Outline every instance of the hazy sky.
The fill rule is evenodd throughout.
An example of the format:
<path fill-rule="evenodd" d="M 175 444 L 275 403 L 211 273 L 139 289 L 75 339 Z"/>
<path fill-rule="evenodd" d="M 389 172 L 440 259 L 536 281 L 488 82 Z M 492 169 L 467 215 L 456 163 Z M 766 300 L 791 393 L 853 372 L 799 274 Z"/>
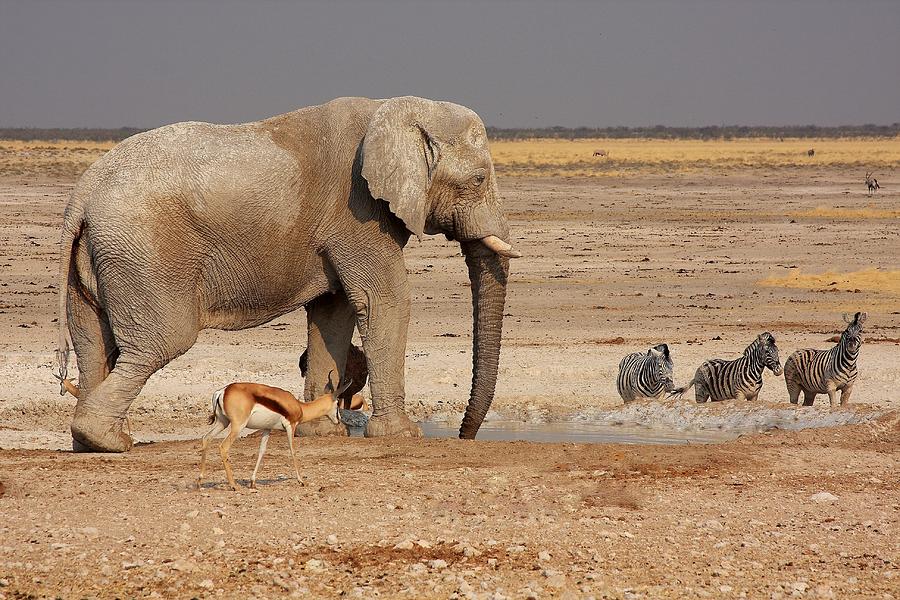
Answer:
<path fill-rule="evenodd" d="M 475 109 L 489 126 L 570 126 L 756 124 L 887 124 L 900 121 L 900 0 L 871 1 L 783 0 L 778 1 L 714 0 L 591 2 L 580 0 L 534 1 L 414 0 L 250 1 L 208 0 L 0 0 L 0 126 L 86 127 L 153 126 L 184 120 L 246 122 L 345 95 L 384 97 L 410 94 L 458 102 Z"/>

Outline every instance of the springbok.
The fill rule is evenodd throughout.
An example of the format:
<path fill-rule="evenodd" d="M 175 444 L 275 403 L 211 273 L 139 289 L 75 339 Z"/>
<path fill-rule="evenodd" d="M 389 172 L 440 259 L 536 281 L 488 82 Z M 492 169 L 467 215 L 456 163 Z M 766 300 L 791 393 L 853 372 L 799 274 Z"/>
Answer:
<path fill-rule="evenodd" d="M 867 171 L 865 182 L 867 186 L 869 195 L 871 195 L 881 188 L 876 178 L 874 178 L 873 173 Z"/>
<path fill-rule="evenodd" d="M 275 387 L 254 383 L 233 383 L 215 392 L 212 397 L 212 412 L 208 422 L 213 426 L 201 440 L 201 456 L 198 489 L 202 486 L 205 471 L 206 453 L 210 440 L 230 425 L 229 432 L 219 447 L 229 485 L 235 492 L 237 488 L 228 456 L 230 448 L 243 428 L 262 431 L 256 464 L 251 477 L 250 488 L 256 490 L 256 476 L 266 449 L 268 438 L 272 430 L 279 429 L 286 431 L 296 479 L 302 485 L 293 440 L 297 425 L 326 415 L 335 424 L 339 423 L 338 397 L 351 384 L 352 380 L 340 383 L 336 391 L 332 383 L 332 370 L 324 394 L 309 402 L 301 402 L 288 391 Z"/>
<path fill-rule="evenodd" d="M 606 157 L 608 156 L 608 152 L 606 150 L 600 149 L 593 152 L 593 156 L 596 157 Z"/>
<path fill-rule="evenodd" d="M 812 157 L 815 155 L 815 151 L 813 148 L 809 148 L 811 149 L 807 150 L 807 156 Z"/>

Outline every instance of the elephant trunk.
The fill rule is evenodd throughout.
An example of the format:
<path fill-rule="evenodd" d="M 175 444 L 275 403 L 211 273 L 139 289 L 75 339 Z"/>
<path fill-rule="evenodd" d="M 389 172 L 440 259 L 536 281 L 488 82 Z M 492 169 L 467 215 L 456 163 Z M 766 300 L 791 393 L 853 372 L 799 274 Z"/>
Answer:
<path fill-rule="evenodd" d="M 480 241 L 462 242 L 470 277 L 473 302 L 473 373 L 470 397 L 460 429 L 459 435 L 460 439 L 474 439 L 489 409 L 493 399 L 498 372 L 503 317 L 509 268 L 509 259 L 491 251 Z"/>

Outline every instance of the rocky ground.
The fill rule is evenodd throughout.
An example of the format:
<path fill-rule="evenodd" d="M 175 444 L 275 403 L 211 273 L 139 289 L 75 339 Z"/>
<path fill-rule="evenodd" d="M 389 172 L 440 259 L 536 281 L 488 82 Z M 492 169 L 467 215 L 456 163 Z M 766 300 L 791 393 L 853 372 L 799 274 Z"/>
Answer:
<path fill-rule="evenodd" d="M 302 311 L 245 332 L 204 332 L 195 348 L 153 377 L 131 411 L 136 437 L 152 442 L 121 456 L 75 455 L 50 449 L 67 447 L 73 399 L 59 396 L 51 372 L 55 339 L 58 227 L 72 177 L 41 178 L 25 172 L 0 177 L 0 446 L 0 597 L 257 596 L 312 593 L 319 596 L 498 597 L 892 597 L 900 587 L 897 384 L 900 379 L 900 230 L 895 223 L 900 197 L 890 191 L 870 200 L 850 171 L 747 170 L 623 179 L 506 178 L 501 182 L 516 244 L 527 256 L 513 263 L 494 416 L 537 423 L 572 418 L 603 421 L 620 405 L 613 380 L 621 356 L 665 340 L 673 350 L 677 382 L 688 380 L 705 357 L 734 357 L 762 330 L 775 332 L 783 359 L 797 347 L 828 347 L 845 311 L 868 310 L 869 318 L 853 407 L 832 413 L 825 405 L 803 414 L 815 425 L 867 421 L 857 425 L 793 432 L 775 431 L 722 444 L 675 446 L 337 439 L 302 440 L 305 487 L 290 480 L 286 444 L 274 435 L 258 493 L 226 491 L 215 459 L 208 486 L 196 491 L 196 441 L 164 441 L 197 437 L 204 428 L 210 392 L 235 379 L 256 380 L 296 390 L 303 385 L 295 366 L 306 330 Z M 408 410 L 417 419 L 457 420 L 467 399 L 471 364 L 471 307 L 465 269 L 457 247 L 436 237 L 411 243 L 406 256 L 414 293 L 408 360 Z M 718 414 L 740 412 L 744 421 L 787 408 L 783 381 L 767 373 L 759 408 L 666 405 L 615 412 L 644 425 L 730 427 Z M 245 439 L 232 449 L 238 477 L 249 477 L 256 443 Z"/>

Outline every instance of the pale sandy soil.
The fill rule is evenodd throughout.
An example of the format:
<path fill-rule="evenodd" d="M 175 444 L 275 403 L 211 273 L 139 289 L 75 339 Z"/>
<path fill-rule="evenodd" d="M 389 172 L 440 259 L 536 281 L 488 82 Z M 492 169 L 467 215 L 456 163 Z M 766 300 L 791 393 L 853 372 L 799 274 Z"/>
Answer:
<path fill-rule="evenodd" d="M 866 424 L 794 433 L 777 432 L 712 446 L 645 446 L 389 440 L 303 440 L 306 488 L 276 477 L 289 472 L 284 441 L 275 435 L 263 471 L 269 482 L 257 494 L 191 489 L 196 467 L 195 442 L 165 442 L 140 446 L 127 455 L 98 458 L 43 450 L 1 450 L 0 596 L 260 596 L 310 592 L 324 596 L 448 597 L 453 594 L 483 597 L 739 597 L 892 597 L 900 587 L 898 535 L 900 433 L 894 412 Z M 852 407 L 839 412 L 845 422 L 900 408 L 900 297 L 895 288 L 900 267 L 900 197 L 884 174 L 882 195 L 868 199 L 855 171 L 745 170 L 701 174 L 586 180 L 506 178 L 501 182 L 516 244 L 527 256 L 513 263 L 500 374 L 492 417 L 538 421 L 598 419 L 620 405 L 613 378 L 622 355 L 664 341 L 673 349 L 677 382 L 688 380 L 705 357 L 736 357 L 757 333 L 773 331 L 784 358 L 797 347 L 830 347 L 825 340 L 841 330 L 841 312 L 868 310 L 869 320 Z M 50 373 L 55 341 L 58 225 L 71 181 L 21 174 L 0 180 L 0 447 L 63 447 L 74 401 L 60 396 Z M 233 379 L 257 380 L 298 391 L 303 385 L 295 366 L 306 333 L 303 311 L 246 332 L 206 331 L 192 350 L 152 378 L 132 409 L 132 425 L 139 439 L 191 438 L 203 431 L 210 392 Z M 417 419 L 458 419 L 467 399 L 471 365 L 470 299 L 464 264 L 455 245 L 433 237 L 410 245 L 407 254 L 414 294 L 407 367 L 408 410 Z M 679 425 L 705 424 L 748 408 L 660 406 L 620 413 L 639 422 L 681 410 Z M 759 411 L 785 409 L 784 381 L 767 373 Z M 248 476 L 255 444 L 248 439 L 233 449 L 239 478 Z M 832 413 L 824 406 L 808 413 L 824 425 Z M 839 498 L 818 504 L 809 497 L 824 490 Z M 221 482 L 220 464 L 213 460 L 212 482 Z M 835 284 L 807 274 L 835 273 Z"/>

